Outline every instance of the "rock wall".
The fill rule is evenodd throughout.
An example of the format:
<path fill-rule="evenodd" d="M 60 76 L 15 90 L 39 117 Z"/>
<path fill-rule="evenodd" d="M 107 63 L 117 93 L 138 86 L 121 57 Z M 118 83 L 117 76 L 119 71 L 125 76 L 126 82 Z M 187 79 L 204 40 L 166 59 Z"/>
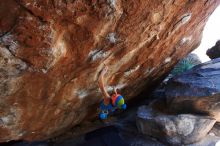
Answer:
<path fill-rule="evenodd" d="M 177 113 L 187 113 L 199 115 L 204 115 L 209 116 L 215 119 L 219 122 L 220 120 L 220 105 L 219 107 L 220 101 L 220 80 L 219 82 L 220 74 L 220 58 L 218 58 L 196 66 L 192 69 L 185 72 L 180 75 L 176 76 L 169 80 L 165 90 L 167 104 L 167 108 L 170 112 Z"/>
<path fill-rule="evenodd" d="M 204 26 L 208 18 L 220 2 L 219 0 L 157 0 L 153 1 L 149 0 L 86 0 L 8 0 L 0 3 L 0 103 L 0 142 L 19 139 L 32 140 L 46 139 L 59 134 L 85 120 L 95 118 L 97 105 L 102 96 L 98 88 L 97 81 L 97 77 L 104 64 L 108 65 L 110 70 L 107 76 L 108 87 L 109 91 L 115 86 L 120 89 L 127 101 L 144 90 L 145 90 L 164 75 L 174 66 L 176 62 L 182 58 L 192 50 L 199 44 Z"/>

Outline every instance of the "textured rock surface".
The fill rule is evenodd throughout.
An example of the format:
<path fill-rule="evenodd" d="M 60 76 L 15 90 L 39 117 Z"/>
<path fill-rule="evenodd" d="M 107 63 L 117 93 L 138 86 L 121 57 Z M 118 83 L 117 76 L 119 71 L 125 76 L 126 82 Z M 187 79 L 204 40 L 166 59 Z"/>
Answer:
<path fill-rule="evenodd" d="M 214 126 L 210 132 L 211 133 L 212 133 L 216 136 L 220 137 L 220 123 L 218 121 Z"/>
<path fill-rule="evenodd" d="M 170 145 L 178 145 L 195 143 L 201 140 L 206 136 L 213 126 L 215 124 L 216 120 L 206 116 L 199 116 L 187 114 L 173 115 L 169 115 L 162 113 L 159 112 L 155 110 L 150 107 L 145 106 L 141 106 L 138 110 L 137 115 L 137 126 L 140 132 L 149 136 L 155 137 L 156 138 Z"/>
<path fill-rule="evenodd" d="M 220 104 L 219 106 L 220 100 L 220 58 L 218 58 L 194 67 L 190 70 L 182 74 L 171 79 L 168 83 L 166 90 L 166 94 L 168 105 L 171 111 L 173 111 L 177 113 L 191 113 L 204 114 L 209 115 L 215 117 L 219 122 L 220 120 Z"/>
<path fill-rule="evenodd" d="M 219 58 L 220 56 L 220 40 L 216 42 L 215 46 L 211 47 L 213 48 L 208 49 L 206 53 L 209 57 L 211 59 Z"/>
<path fill-rule="evenodd" d="M 0 73 L 1 78 L 0 87 L 0 142 L 15 139 L 35 140 L 44 139 L 54 136 L 79 123 L 83 120 L 93 119 L 96 111 L 97 104 L 100 100 L 101 94 L 96 83 L 98 73 L 102 68 L 104 63 L 108 65 L 110 69 L 107 79 L 109 84 L 109 91 L 114 84 L 121 89 L 127 100 L 133 97 L 161 78 L 164 74 L 168 72 L 177 61 L 187 54 L 199 44 L 203 28 L 209 16 L 220 2 L 219 0 L 201 0 L 197 1 L 173 0 L 144 1 L 138 0 L 129 0 L 125 1 L 119 0 L 64 0 L 8 0 L 0 3 L 0 52 L 1 56 Z"/>

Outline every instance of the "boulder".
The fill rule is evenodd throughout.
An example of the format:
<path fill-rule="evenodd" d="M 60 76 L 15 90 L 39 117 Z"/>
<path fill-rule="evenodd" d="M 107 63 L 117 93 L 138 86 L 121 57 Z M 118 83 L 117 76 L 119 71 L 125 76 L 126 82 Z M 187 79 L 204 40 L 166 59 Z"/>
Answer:
<path fill-rule="evenodd" d="M 219 58 L 220 56 L 220 40 L 218 40 L 215 45 L 216 46 L 211 47 L 213 48 L 208 49 L 206 53 L 209 57 L 211 59 Z"/>
<path fill-rule="evenodd" d="M 220 123 L 218 122 L 216 122 L 214 126 L 210 132 L 212 134 L 216 136 L 220 137 Z"/>
<path fill-rule="evenodd" d="M 203 139 L 211 129 L 215 123 L 217 121 L 216 120 L 210 117 L 206 116 L 202 116 L 187 114 L 172 115 L 159 112 L 150 107 L 146 106 L 142 106 L 138 108 L 136 124 L 137 123 L 138 130 L 143 134 L 154 137 L 165 143 L 166 143 L 170 145 L 180 145 L 185 144 L 183 145 L 195 143 Z"/>
<path fill-rule="evenodd" d="M 215 118 L 219 121 L 220 119 L 220 57 L 219 59 L 215 59 L 197 66 L 196 66 L 190 70 L 180 75 L 174 77 L 168 82 L 165 93 L 166 95 L 168 108 L 173 112 L 178 113 L 191 113 L 209 115 Z"/>
<path fill-rule="evenodd" d="M 86 121 L 91 121 L 97 118 L 97 112 L 98 104 L 103 97 L 98 87 L 97 80 L 100 71 L 105 64 L 109 67 L 109 71 L 105 78 L 110 92 L 114 86 L 119 89 L 127 101 L 133 98 L 141 92 L 151 87 L 162 79 L 178 61 L 199 45 L 205 24 L 211 14 L 219 4 L 219 0 L 206 1 L 162 0 L 157 1 L 131 0 L 17 0 L 9 0 L 0 3 L 0 116 L 0 142 L 22 139 L 25 140 L 42 140 L 54 137 L 79 124 Z"/>

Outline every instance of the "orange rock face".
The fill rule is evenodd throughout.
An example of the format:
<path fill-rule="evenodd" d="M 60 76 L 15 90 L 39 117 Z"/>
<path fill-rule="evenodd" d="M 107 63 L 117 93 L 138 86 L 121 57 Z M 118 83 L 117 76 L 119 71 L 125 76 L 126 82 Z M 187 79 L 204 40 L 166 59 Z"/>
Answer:
<path fill-rule="evenodd" d="M 219 0 L 128 0 L 19 0 L 8 0 L 0 3 L 0 100 L 0 142 L 19 139 L 33 140 L 46 139 L 61 133 L 79 123 L 89 117 L 95 117 L 97 104 L 101 99 L 102 95 L 98 88 L 97 77 L 104 64 L 108 65 L 110 70 L 107 75 L 107 81 L 109 84 L 108 91 L 114 86 L 120 88 L 127 101 L 151 85 L 169 71 L 176 62 L 187 54 L 199 44 L 203 28 L 208 18 L 220 2 Z"/>

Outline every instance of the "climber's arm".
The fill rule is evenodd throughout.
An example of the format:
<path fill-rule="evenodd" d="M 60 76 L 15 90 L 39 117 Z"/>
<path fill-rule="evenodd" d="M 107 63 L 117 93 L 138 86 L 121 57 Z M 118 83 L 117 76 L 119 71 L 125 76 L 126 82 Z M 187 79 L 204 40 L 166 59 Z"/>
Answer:
<path fill-rule="evenodd" d="M 101 72 L 99 76 L 98 82 L 99 84 L 99 88 L 100 88 L 102 93 L 103 93 L 105 98 L 110 98 L 110 96 L 107 91 L 104 84 L 104 75 L 106 74 L 108 69 L 106 65 Z"/>

